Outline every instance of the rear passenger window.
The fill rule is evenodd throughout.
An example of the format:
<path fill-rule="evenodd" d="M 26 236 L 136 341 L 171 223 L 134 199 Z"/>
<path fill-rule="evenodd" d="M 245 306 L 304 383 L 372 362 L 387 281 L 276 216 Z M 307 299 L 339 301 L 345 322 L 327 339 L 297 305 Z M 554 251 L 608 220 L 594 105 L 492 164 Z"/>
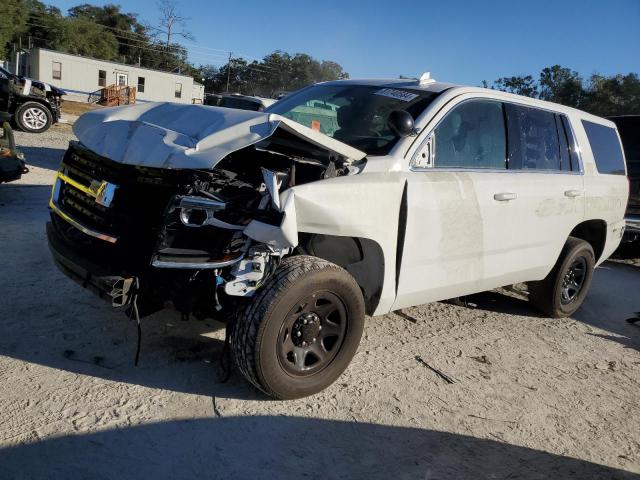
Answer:
<path fill-rule="evenodd" d="M 606 174 L 625 175 L 624 158 L 619 140 L 615 129 L 591 122 L 583 120 L 582 123 L 585 129 L 597 167 L 598 172 L 602 174 Z"/>
<path fill-rule="evenodd" d="M 501 102 L 481 100 L 475 100 L 462 103 L 451 111 L 435 129 L 435 167 L 506 169 L 506 140 L 504 118 Z"/>
<path fill-rule="evenodd" d="M 511 104 L 505 104 L 506 113 L 509 130 L 509 169 L 514 170 L 525 169 L 538 170 L 567 170 L 569 159 L 567 150 L 567 140 L 562 141 L 556 124 L 556 117 L 554 113 L 539 109 Z M 566 168 L 562 166 L 562 157 L 564 157 Z M 561 147 L 565 149 L 566 155 L 561 153 Z"/>

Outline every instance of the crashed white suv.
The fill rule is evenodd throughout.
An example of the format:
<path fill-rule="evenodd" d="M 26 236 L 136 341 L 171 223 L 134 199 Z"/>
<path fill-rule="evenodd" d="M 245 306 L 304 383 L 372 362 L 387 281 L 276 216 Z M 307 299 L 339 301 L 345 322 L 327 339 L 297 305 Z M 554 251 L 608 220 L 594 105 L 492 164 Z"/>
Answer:
<path fill-rule="evenodd" d="M 584 301 L 595 267 L 616 249 L 623 232 L 628 186 L 619 138 L 614 123 L 571 108 L 491 90 L 457 86 L 426 80 L 351 80 L 316 84 L 284 98 L 263 113 L 194 105 L 147 104 L 93 111 L 82 116 L 73 128 L 80 142 L 71 144 L 59 171 L 50 202 L 49 242 L 55 261 L 66 274 L 105 297 L 143 316 L 171 304 L 185 316 L 214 317 L 229 323 L 231 349 L 237 366 L 251 383 L 275 398 L 294 398 L 316 393 L 336 380 L 356 352 L 366 315 L 379 315 L 406 307 L 528 281 L 531 303 L 552 317 L 570 316 Z"/>

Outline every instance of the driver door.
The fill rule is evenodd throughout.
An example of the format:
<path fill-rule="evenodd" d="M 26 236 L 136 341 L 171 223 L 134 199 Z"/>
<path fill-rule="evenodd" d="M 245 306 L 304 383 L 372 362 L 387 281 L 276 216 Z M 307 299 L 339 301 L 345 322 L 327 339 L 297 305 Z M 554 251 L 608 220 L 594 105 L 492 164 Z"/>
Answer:
<path fill-rule="evenodd" d="M 521 265 L 511 265 L 506 261 L 516 249 L 521 234 L 513 230 L 518 223 L 516 205 L 517 194 L 521 191 L 520 178 L 507 172 L 507 143 L 502 102 L 492 100 L 473 99 L 457 104 L 444 116 L 431 135 L 427 165 L 414 162 L 408 175 L 406 231 L 396 298 L 393 309 L 401 308 L 482 291 L 511 283 L 513 268 L 518 269 Z M 424 150 L 419 150 L 416 157 L 425 159 Z"/>

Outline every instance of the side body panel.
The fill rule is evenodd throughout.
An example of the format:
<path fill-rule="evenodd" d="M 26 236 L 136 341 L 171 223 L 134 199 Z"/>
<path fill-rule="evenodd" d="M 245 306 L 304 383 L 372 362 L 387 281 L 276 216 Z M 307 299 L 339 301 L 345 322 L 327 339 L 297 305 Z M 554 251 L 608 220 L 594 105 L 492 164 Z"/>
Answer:
<path fill-rule="evenodd" d="M 554 265 L 571 230 L 584 219 L 584 178 L 580 173 L 527 170 L 494 170 L 451 168 L 423 168 L 409 173 L 407 233 L 397 298 L 394 309 L 476 292 L 520 282 L 543 279 Z M 405 159 L 408 169 L 412 159 L 424 153 L 425 141 L 441 120 L 452 110 L 467 100 L 486 99 L 515 103 L 522 98 L 505 98 L 498 92 L 469 93 L 455 96 L 453 92 L 439 105 L 435 105 L 427 120 L 418 120 L 424 125 L 423 132 L 410 148 Z M 515 197 L 508 201 L 496 201 L 503 194 Z"/>
<path fill-rule="evenodd" d="M 625 212 L 629 194 L 629 179 L 624 175 L 600 174 L 597 169 L 592 150 L 580 117 L 575 114 L 571 120 L 581 150 L 585 172 L 585 220 L 604 220 L 607 227 L 605 244 L 602 254 L 597 261 L 597 266 L 605 261 L 617 248 L 624 232 L 625 222 Z M 612 122 L 608 122 L 612 128 L 616 127 Z"/>
<path fill-rule="evenodd" d="M 451 171 L 434 170 L 409 173 L 407 228 L 395 309 L 487 290 L 524 281 L 541 279 L 551 270 L 571 230 L 582 220 L 584 211 L 584 196 L 569 198 L 564 195 L 565 190 L 582 190 L 582 175 L 511 172 Z M 497 201 L 494 196 L 502 193 L 516 194 L 511 201 Z"/>

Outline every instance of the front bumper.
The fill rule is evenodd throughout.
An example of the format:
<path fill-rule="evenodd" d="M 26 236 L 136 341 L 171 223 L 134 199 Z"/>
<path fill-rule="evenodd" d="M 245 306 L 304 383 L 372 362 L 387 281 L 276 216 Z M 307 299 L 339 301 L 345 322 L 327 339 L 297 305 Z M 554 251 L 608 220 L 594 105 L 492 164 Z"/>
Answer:
<path fill-rule="evenodd" d="M 640 216 L 634 216 L 636 215 L 632 216 L 627 216 L 625 219 L 626 227 L 625 231 L 631 233 L 640 234 Z"/>
<path fill-rule="evenodd" d="M 625 218 L 625 230 L 623 238 L 623 242 L 627 243 L 634 242 L 640 240 L 640 215 L 627 215 Z"/>
<path fill-rule="evenodd" d="M 52 222 L 48 222 L 46 228 L 49 248 L 56 265 L 64 274 L 83 287 L 89 289 L 100 297 L 111 302 L 115 306 L 124 305 L 128 302 L 134 280 L 134 277 L 125 275 L 111 267 L 104 265 L 80 255 L 69 246 L 63 236 L 56 228 Z"/>

